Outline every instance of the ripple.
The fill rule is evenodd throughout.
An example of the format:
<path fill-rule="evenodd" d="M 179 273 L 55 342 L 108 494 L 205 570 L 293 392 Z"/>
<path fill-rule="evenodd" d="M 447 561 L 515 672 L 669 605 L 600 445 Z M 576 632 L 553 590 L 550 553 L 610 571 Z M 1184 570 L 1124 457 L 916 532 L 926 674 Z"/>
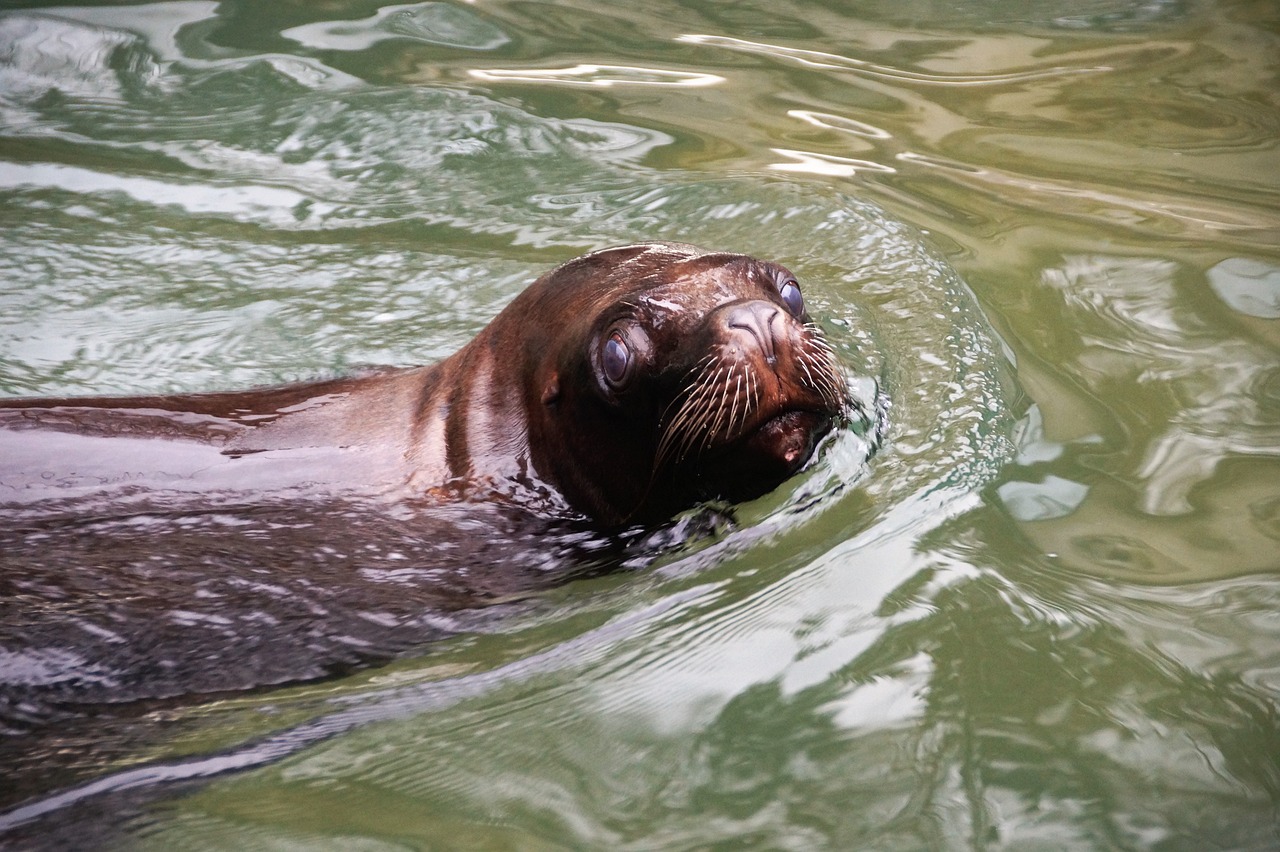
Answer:
<path fill-rule="evenodd" d="M 1267 319 L 1280 319 L 1280 267 L 1254 259 L 1244 258 L 1228 258 L 1211 267 L 1207 273 L 1208 280 L 1215 293 L 1232 309 L 1249 316 Z"/>
<path fill-rule="evenodd" d="M 161 95 L 125 92 L 124 104 L 94 101 L 95 117 L 66 130 L 66 116 L 32 103 L 46 128 L 93 165 L 44 162 L 36 151 L 10 175 L 18 204 L 0 210 L 0 268 L 9 282 L 0 357 L 11 391 L 209 389 L 336 370 L 359 360 L 414 364 L 450 352 L 537 274 L 582 250 L 644 238 L 685 240 L 771 258 L 792 267 L 869 408 L 867 419 L 831 437 L 811 466 L 783 490 L 736 509 L 737 525 L 655 570 L 617 579 L 597 595 L 578 587 L 561 609 L 550 603 L 519 637 L 501 636 L 487 647 L 495 656 L 537 668 L 538 648 L 560 655 L 564 669 L 589 664 L 651 687 L 650 701 L 635 688 L 614 691 L 656 728 L 740 708 L 731 686 L 750 670 L 752 684 L 792 671 L 781 707 L 873 640 L 876 597 L 899 583 L 917 537 L 962 512 L 1012 453 L 1009 367 L 966 286 L 912 231 L 874 206 L 828 187 L 773 177 L 716 180 L 644 165 L 672 137 L 643 127 L 553 118 L 478 94 L 443 90 L 313 91 L 258 62 L 233 67 L 185 69 Z M 175 677 L 265 676 L 337 648 L 354 656 L 360 641 L 395 650 L 387 613 L 399 613 L 422 634 L 460 628 L 405 610 L 403 547 L 374 555 L 348 547 L 368 537 L 346 515 L 319 520 L 335 533 L 336 554 L 317 553 L 312 530 L 239 525 L 215 529 L 156 523 L 143 554 L 171 548 L 162 586 L 150 561 L 137 566 L 170 615 L 148 627 L 199 632 Z M 234 748 L 220 756 L 138 770 L 44 801 L 47 810 L 106 792 L 263 765 L 325 738 L 383 721 L 430 718 L 432 703 L 407 699 L 394 712 L 377 706 L 366 683 L 351 689 L 352 714 L 246 747 L 243 716 L 213 730 Z M 299 651 L 244 671 L 207 666 L 210 641 L 245 650 L 244 638 L 316 617 L 319 606 L 332 634 L 299 637 Z M 676 615 L 652 630 L 688 637 L 682 651 L 653 638 L 621 650 L 586 627 L 646 612 L 651 605 Z M 271 537 L 284 565 L 306 564 L 300 575 L 229 562 L 249 534 Z M 440 686 L 473 696 L 502 689 L 503 677 Z M 332 594 L 355 583 L 381 596 L 368 605 Z M 536 708 L 554 686 L 516 696 L 506 709 Z M 844 717 L 897 700 L 883 695 L 849 702 Z M 667 681 L 690 684 L 684 697 L 656 688 Z M 316 778 L 338 771 L 317 751 Z M 474 729 L 502 724 L 482 710 Z M 391 778 L 397 785 L 426 783 L 411 773 Z M 604 690 L 588 697 L 623 710 Z M 151 159 L 158 150 L 169 158 L 161 171 Z"/>
<path fill-rule="evenodd" d="M 389 39 L 408 39 L 439 46 L 477 50 L 494 50 L 512 41 L 498 26 L 489 22 L 474 10 L 439 2 L 423 3 L 382 7 L 369 18 L 359 21 L 323 21 L 283 30 L 281 35 L 313 48 L 350 51 L 366 50 L 381 41 Z"/>
<path fill-rule="evenodd" d="M 113 55 L 121 48 L 141 45 L 140 39 L 130 33 L 86 26 L 53 18 L 8 15 L 0 18 L 0 92 L 0 98 L 9 103 L 34 99 L 55 88 L 69 96 L 119 99 L 122 94 L 119 78 L 110 72 Z M 6 132 L 11 132 L 10 121 L 5 121 Z M 147 70 L 154 73 L 156 67 L 153 63 Z"/>
<path fill-rule="evenodd" d="M 566 4 L 414 4 L 397 29 L 389 13 L 295 30 L 365 82 L 310 57 L 264 52 L 281 25 L 341 14 L 313 8 L 202 3 L 80 9 L 0 17 L 0 91 L 7 166 L 83 168 L 10 188 L 0 211 L 0 378 L 9 392 L 216 388 L 339 370 L 354 362 L 411 363 L 448 354 L 537 273 L 586 248 L 650 237 L 682 239 L 774 257 L 794 268 L 844 360 L 888 409 L 880 455 L 853 429 L 838 435 L 786 489 L 736 509 L 736 523 L 652 570 L 589 580 L 530 602 L 534 613 L 373 673 L 189 709 L 164 705 L 103 738 L 60 728 L 57 755 L 101 768 L 102 741 L 125 742 L 129 767 L 79 797 L 97 814 L 148 809 L 122 792 L 255 767 L 254 776 L 205 787 L 142 818 L 153 847 L 390 844 L 432 847 L 448 836 L 476 846 L 926 848 L 964 837 L 975 844 L 1148 847 L 1180 837 L 1250 848 L 1274 841 L 1276 648 L 1277 376 L 1269 269 L 1277 218 L 1269 197 L 1274 39 L 1251 7 L 1140 0 L 863 4 L 858 10 L 793 3 L 652 9 Z M 1019 469 L 1005 473 L 1018 389 L 964 282 L 906 226 L 834 185 L 852 176 L 953 235 L 1030 354 L 1026 373 L 1049 372 L 1044 434 L 1018 448 Z M 206 570 L 194 595 L 172 580 L 173 610 L 228 616 L 215 594 L 256 598 L 231 638 L 261 637 L 283 601 L 321 601 L 314 582 L 221 584 Z M 332 614 L 350 610 L 333 641 L 359 645 L 417 581 L 391 547 L 335 572 L 334 590 L 364 581 L 387 592 L 378 606 L 324 598 Z M 626 69 L 508 84 L 463 76 L 495 32 L 448 34 L 443 9 L 501 24 L 509 63 L 544 71 L 623 54 Z M 624 84 L 649 68 L 721 74 L 729 82 L 702 90 Z M 241 517 L 220 547 L 196 551 L 215 565 L 265 527 Z M 73 808 L 53 809 L 48 824 L 85 846 Z M 670 42 L 676 32 L 750 33 L 752 40 Z M 329 518 L 337 544 L 362 537 L 345 516 Z M 184 534 L 152 523 L 149 555 Z M 63 655 L 35 675 L 89 668 Z M 334 554 L 298 547 L 299 564 L 329 563 Z M 187 186 L 229 192 L 191 207 Z M 234 191 L 280 190 L 265 207 Z M 112 555 L 90 539 L 85 566 Z"/>
<path fill-rule="evenodd" d="M 804 173 L 833 177 L 852 177 L 859 172 L 868 172 L 893 173 L 897 170 L 890 166 L 867 160 L 787 149 L 773 148 L 773 152 L 790 159 L 794 162 L 770 164 L 766 167 L 774 171 Z"/>
<path fill-rule="evenodd" d="M 1040 210 L 1051 197 L 1059 206 L 1056 211 L 1092 220 L 1106 219 L 1110 224 L 1152 232 L 1151 222 L 1169 221 L 1179 228 L 1202 233 L 1254 231 L 1263 237 L 1280 227 L 1280 218 L 1270 211 L 1221 202 L 1212 198 L 1195 198 L 1186 194 L 1134 188 L 1122 192 L 1107 183 L 1024 174 L 991 166 L 979 166 L 945 157 L 903 151 L 895 156 L 901 162 L 926 168 L 945 178 L 998 197 L 1003 204 L 1013 203 Z"/>
<path fill-rule="evenodd" d="M 1082 75 L 1111 70 L 1105 66 L 1092 67 L 1060 66 L 1022 71 L 990 74 L 971 73 L 961 74 L 939 74 L 904 70 L 867 61 L 824 52 L 794 48 L 724 36 L 700 34 L 686 34 L 676 37 L 677 42 L 715 47 L 767 56 L 812 68 L 847 71 L 864 76 L 917 84 L 966 87 L 1016 84 L 1035 80 Z"/>
<path fill-rule="evenodd" d="M 818 111 L 793 109 L 787 111 L 787 115 L 821 128 L 836 130 L 858 136 L 875 139 L 889 139 L 893 136 L 887 131 L 873 125 L 847 117 Z"/>
<path fill-rule="evenodd" d="M 303 215 L 324 215 L 324 208 L 307 203 L 307 197 L 286 189 L 259 185 L 221 186 L 204 183 L 175 184 L 153 179 L 110 174 L 79 167 L 49 164 L 7 164 L 0 171 L 0 188 L 10 190 L 32 188 L 57 188 L 76 193 L 122 194 L 137 203 L 178 207 L 190 214 L 221 214 L 247 220 L 262 219 L 282 224 L 297 223 L 299 209 L 307 211 Z"/>
<path fill-rule="evenodd" d="M 697 87 L 713 86 L 725 82 L 725 78 L 714 74 L 632 66 L 592 64 L 580 64 L 569 68 L 551 69 L 475 69 L 468 72 L 473 78 L 488 82 L 550 83 L 564 85 L 609 88 L 615 86 Z"/>

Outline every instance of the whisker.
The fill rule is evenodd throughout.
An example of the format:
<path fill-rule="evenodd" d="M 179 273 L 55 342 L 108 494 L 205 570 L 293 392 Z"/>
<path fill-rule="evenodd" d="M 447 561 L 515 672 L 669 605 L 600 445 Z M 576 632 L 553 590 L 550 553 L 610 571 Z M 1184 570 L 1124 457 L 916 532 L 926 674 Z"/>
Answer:
<path fill-rule="evenodd" d="M 694 447 L 696 439 L 700 437 L 700 431 L 694 426 L 705 425 L 710 412 L 716 408 L 718 401 L 717 390 L 722 384 L 721 377 L 726 375 L 725 367 L 721 367 L 705 378 L 697 395 L 691 399 L 686 418 L 681 430 L 682 434 L 678 447 L 679 459 L 683 460 Z M 684 428 L 686 424 L 691 428 Z"/>
<path fill-rule="evenodd" d="M 816 324 L 811 322 L 805 324 L 805 328 L 810 332 L 806 337 L 807 342 L 817 348 L 834 355 L 834 351 L 827 340 L 824 331 Z"/>
<path fill-rule="evenodd" d="M 736 371 L 736 365 L 731 365 L 729 369 L 724 382 L 719 385 L 721 390 L 719 404 L 715 419 L 710 428 L 704 433 L 702 445 L 703 450 L 707 448 L 716 435 L 720 434 L 721 426 L 726 414 L 724 402 L 728 394 L 728 386 Z"/>
<path fill-rule="evenodd" d="M 798 355 L 797 361 L 805 375 L 809 386 L 818 391 L 818 383 L 810 369 L 807 356 L 803 352 Z"/>
<path fill-rule="evenodd" d="M 688 372 L 694 379 L 674 397 L 664 411 L 661 420 L 667 422 L 655 458 L 655 466 L 664 463 L 672 448 L 673 443 L 680 434 L 685 423 L 689 421 L 705 396 L 712 391 L 714 374 L 707 374 L 706 369 L 716 360 L 716 353 L 710 353 L 699 362 Z M 676 414 L 670 415 L 674 408 Z"/>
<path fill-rule="evenodd" d="M 721 352 L 710 352 L 689 369 L 687 382 L 666 407 L 661 419 L 664 424 L 655 455 L 653 477 L 664 466 L 683 462 L 706 451 L 718 441 L 727 440 L 742 433 L 763 402 L 764 378 L 748 365 L 721 362 Z M 838 359 L 816 323 L 811 322 L 804 325 L 806 331 L 795 351 L 798 379 L 820 397 L 825 404 L 835 410 L 843 409 L 848 403 L 848 391 Z"/>
<path fill-rule="evenodd" d="M 743 377 L 740 374 L 736 379 L 731 410 L 727 427 L 730 434 L 734 431 L 737 418 L 737 414 L 741 393 L 741 386 Z"/>

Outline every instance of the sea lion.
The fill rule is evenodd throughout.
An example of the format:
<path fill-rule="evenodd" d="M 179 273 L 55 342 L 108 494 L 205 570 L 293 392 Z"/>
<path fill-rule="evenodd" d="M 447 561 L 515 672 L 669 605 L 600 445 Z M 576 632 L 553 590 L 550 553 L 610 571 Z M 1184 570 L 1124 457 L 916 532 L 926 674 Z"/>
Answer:
<path fill-rule="evenodd" d="M 705 498 L 744 499 L 769 491 L 805 464 L 821 437 L 858 408 L 833 353 L 807 315 L 795 276 L 775 263 L 676 244 L 652 243 L 597 251 L 553 269 L 524 291 L 464 348 L 435 366 L 380 370 L 345 378 L 240 392 L 121 398 L 0 400 L 0 759 L 9 780 L 0 807 L 91 776 L 162 732 L 152 712 L 208 696 L 327 677 L 391 659 L 458 632 L 480 630 L 538 590 L 577 577 L 644 563 L 701 521 L 697 514 L 666 527 L 671 515 Z"/>
<path fill-rule="evenodd" d="M 354 377 L 237 392 L 122 398 L 8 399 L 0 402 L 0 503 L 36 504 L 76 495 L 190 494 L 208 502 L 258 492 L 371 493 L 403 503 L 502 499 L 543 515 L 582 516 L 601 529 L 657 522 L 708 497 L 738 502 L 770 491 L 805 465 L 818 441 L 845 415 L 851 399 L 840 367 L 818 327 L 810 320 L 796 276 L 775 262 L 657 241 L 596 251 L 555 267 L 525 290 L 465 347 L 435 366 L 377 371 Z"/>

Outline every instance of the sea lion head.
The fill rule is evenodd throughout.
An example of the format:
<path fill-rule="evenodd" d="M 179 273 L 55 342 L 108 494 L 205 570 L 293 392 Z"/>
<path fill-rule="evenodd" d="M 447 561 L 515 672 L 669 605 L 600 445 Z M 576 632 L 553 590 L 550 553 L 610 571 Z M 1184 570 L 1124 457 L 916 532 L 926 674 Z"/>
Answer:
<path fill-rule="evenodd" d="M 842 371 L 817 326 L 810 320 L 796 276 L 778 264 L 739 254 L 707 252 L 686 244 L 650 243 L 598 251 L 568 262 L 539 279 L 505 311 L 521 330 L 524 387 L 530 458 L 539 476 L 551 481 L 573 506 L 605 525 L 652 522 L 706 499 L 745 500 L 770 491 L 805 465 L 817 443 L 844 415 L 849 399 Z"/>

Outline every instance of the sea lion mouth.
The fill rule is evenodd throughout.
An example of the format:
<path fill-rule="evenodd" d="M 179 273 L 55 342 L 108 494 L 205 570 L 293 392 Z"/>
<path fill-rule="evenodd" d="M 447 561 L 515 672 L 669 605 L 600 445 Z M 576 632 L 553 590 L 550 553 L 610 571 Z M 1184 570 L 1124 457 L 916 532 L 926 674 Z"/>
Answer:
<path fill-rule="evenodd" d="M 811 458 L 818 444 L 834 427 L 836 413 L 808 408 L 788 408 L 765 418 L 757 425 L 724 446 L 716 453 L 727 462 L 746 465 L 755 469 L 773 471 L 779 481 L 799 471 Z"/>
<path fill-rule="evenodd" d="M 769 418 L 762 423 L 745 438 L 746 445 L 753 450 L 772 455 L 792 473 L 807 462 L 819 440 L 829 432 L 832 426 L 832 418 L 830 414 L 804 409 L 789 409 Z"/>
<path fill-rule="evenodd" d="M 771 460 L 772 465 L 793 473 L 807 461 L 818 440 L 827 433 L 849 403 L 840 368 L 829 347 L 812 331 L 790 353 L 785 364 L 769 364 L 762 370 L 749 358 L 725 357 L 724 352 L 714 352 L 697 365 L 682 392 L 678 394 L 662 420 L 664 424 L 655 462 L 655 470 L 669 463 L 679 464 L 705 456 L 741 455 Z"/>
<path fill-rule="evenodd" d="M 696 460 L 697 480 L 717 496 L 737 501 L 755 498 L 769 492 L 802 469 L 812 457 L 819 443 L 834 427 L 838 414 L 806 408 L 787 408 L 767 417 L 743 433 L 710 449 Z"/>

